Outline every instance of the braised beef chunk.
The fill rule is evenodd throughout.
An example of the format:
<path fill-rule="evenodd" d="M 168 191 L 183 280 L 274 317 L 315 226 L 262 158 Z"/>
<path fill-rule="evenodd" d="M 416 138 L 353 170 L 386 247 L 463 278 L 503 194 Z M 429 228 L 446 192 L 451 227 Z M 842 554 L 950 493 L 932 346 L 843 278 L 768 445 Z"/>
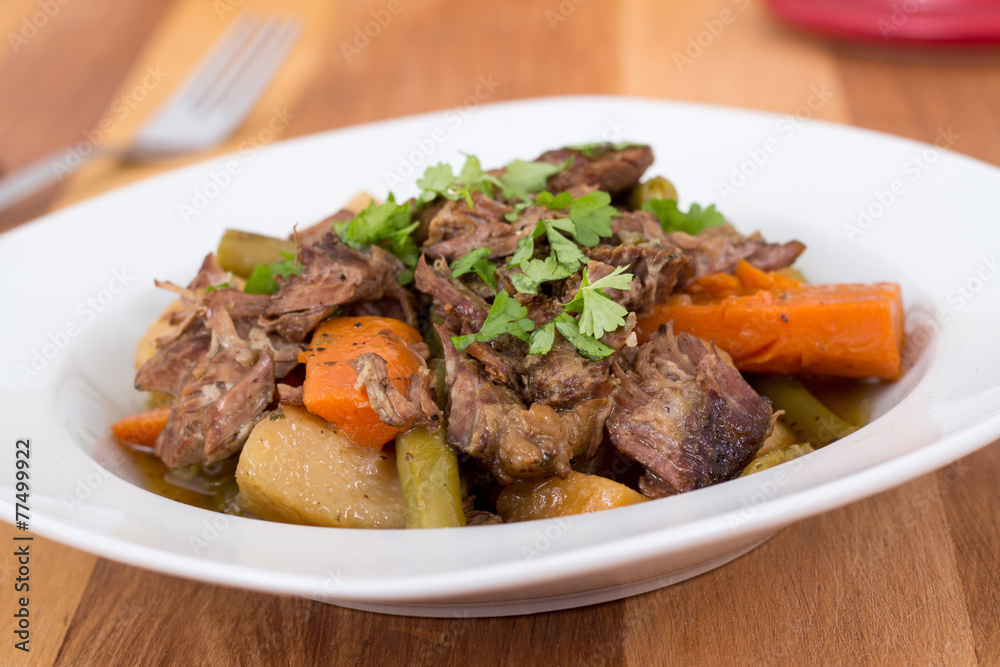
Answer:
<path fill-rule="evenodd" d="M 166 425 L 158 437 L 155 446 L 156 454 L 171 468 L 200 462 L 211 463 L 228 457 L 241 448 L 260 415 L 272 399 L 275 391 L 274 362 L 270 354 L 253 349 L 237 332 L 233 322 L 221 299 L 212 299 L 208 307 L 206 319 L 212 332 L 211 346 L 174 402 Z"/>
<path fill-rule="evenodd" d="M 526 394 L 529 399 L 555 406 L 571 405 L 594 396 L 607 396 L 618 383 L 610 374 L 611 359 L 592 361 L 580 355 L 574 347 L 560 336 L 554 343 L 550 352 L 544 355 L 530 355 L 524 359 L 525 373 L 527 377 Z"/>
<path fill-rule="evenodd" d="M 408 292 L 400 287 L 396 278 L 405 268 L 398 258 L 376 245 L 365 251 L 355 250 L 342 243 L 334 233 L 328 233 L 320 242 L 300 249 L 299 258 L 302 268 L 300 273 L 289 280 L 272 296 L 259 322 L 269 331 L 276 331 L 288 340 L 295 342 L 302 341 L 319 322 L 329 316 L 338 306 L 358 301 L 378 300 L 386 296 L 399 300 L 406 312 L 413 313 L 412 298 Z"/>
<path fill-rule="evenodd" d="M 783 245 L 769 243 L 757 232 L 745 237 L 728 224 L 718 227 L 708 228 L 696 235 L 690 235 L 683 232 L 673 232 L 667 235 L 669 242 L 676 246 L 690 261 L 690 265 L 681 271 L 678 282 L 681 287 L 697 278 L 714 273 L 731 271 L 741 259 L 765 270 L 776 270 L 790 265 L 806 247 L 795 240 Z"/>
<path fill-rule="evenodd" d="M 557 193 L 579 186 L 595 186 L 599 189 L 609 192 L 612 196 L 632 188 L 637 185 L 642 175 L 653 162 L 653 152 L 649 146 L 629 146 L 617 151 L 612 144 L 604 144 L 585 151 L 566 148 L 545 152 L 536 161 L 558 164 L 564 163 L 568 159 L 572 158 L 572 164 L 565 170 L 551 177 L 548 182 L 548 190 Z"/>
<path fill-rule="evenodd" d="M 434 268 L 428 265 L 423 255 L 417 265 L 414 276 L 417 289 L 432 298 L 437 312 L 444 320 L 449 329 L 464 334 L 479 331 L 489 311 L 489 305 L 480 297 L 461 285 L 451 280 L 448 268 L 443 262 L 436 262 Z"/>
<path fill-rule="evenodd" d="M 667 240 L 667 235 L 656 216 L 652 212 L 638 210 L 622 212 L 620 216 L 612 219 L 611 224 L 613 235 L 612 241 L 617 245 L 626 244 L 636 244 L 646 242 L 655 242 L 672 247 Z"/>
<path fill-rule="evenodd" d="M 447 201 L 430 220 L 422 250 L 428 257 L 445 259 L 450 262 L 475 249 L 483 247 L 491 248 L 493 257 L 510 255 L 515 251 L 520 235 L 504 217 L 512 208 L 484 195 L 475 190 L 471 195 L 472 207 L 463 199 Z"/>
<path fill-rule="evenodd" d="M 333 223 L 350 221 L 356 217 L 355 213 L 347 209 L 341 209 L 332 215 L 302 230 L 295 231 L 289 237 L 289 239 L 295 241 L 299 247 L 303 247 L 315 244 L 322 240 L 331 230 Z"/>
<path fill-rule="evenodd" d="M 675 335 L 668 327 L 662 327 L 648 342 L 635 348 L 623 348 L 611 367 L 621 383 L 606 427 L 616 448 L 638 461 L 677 492 L 685 492 L 736 477 L 750 462 L 770 431 L 772 416 L 770 402 L 756 393 L 736 370 L 724 363 L 717 353 L 699 339 L 688 334 Z"/>
<path fill-rule="evenodd" d="M 588 265 L 588 276 L 592 283 L 609 274 L 616 267 L 626 267 L 633 277 L 629 290 L 605 289 L 610 298 L 641 317 L 667 298 L 673 290 L 679 273 L 688 265 L 689 260 L 673 250 L 656 244 L 643 243 L 638 245 L 598 246 L 586 252 L 592 261 Z"/>
<path fill-rule="evenodd" d="M 211 341 L 211 331 L 201 322 L 189 326 L 181 335 L 164 345 L 158 347 L 156 353 L 138 370 L 135 381 L 135 389 L 142 391 L 155 391 L 175 396 L 179 394 L 187 383 L 191 374 L 208 352 Z"/>
<path fill-rule="evenodd" d="M 490 382 L 478 361 L 456 350 L 449 340 L 454 333 L 439 326 L 446 362 L 446 383 L 449 390 L 447 443 L 478 460 L 491 471 L 499 482 L 506 484 L 518 478 L 542 477 L 554 475 L 565 476 L 570 472 L 570 462 L 574 457 L 587 453 L 603 427 L 602 409 L 610 402 L 607 398 L 594 400 L 606 402 L 585 406 L 586 410 L 579 413 L 571 411 L 561 412 L 536 401 L 528 407 L 512 389 Z"/>
<path fill-rule="evenodd" d="M 404 395 L 393 383 L 388 373 L 388 367 L 383 357 L 373 353 L 364 353 L 347 362 L 358 374 L 359 381 L 365 388 L 372 408 L 383 422 L 388 425 L 401 428 L 422 426 L 435 433 L 439 429 L 441 422 L 441 413 L 434 399 L 432 386 L 435 377 L 426 366 L 408 378 L 409 388 L 408 393 Z"/>

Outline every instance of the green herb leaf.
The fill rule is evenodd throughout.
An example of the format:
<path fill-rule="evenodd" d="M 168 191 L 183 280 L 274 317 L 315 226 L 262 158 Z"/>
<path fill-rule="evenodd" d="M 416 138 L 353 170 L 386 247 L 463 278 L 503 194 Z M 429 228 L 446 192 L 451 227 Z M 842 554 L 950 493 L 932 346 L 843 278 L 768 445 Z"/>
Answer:
<path fill-rule="evenodd" d="M 278 291 L 282 285 L 274 277 L 280 277 L 285 280 L 300 273 L 302 266 L 297 261 L 293 253 L 281 252 L 283 260 L 270 264 L 261 264 L 256 266 L 248 279 L 244 288 L 244 293 L 257 294 L 272 294 Z"/>
<path fill-rule="evenodd" d="M 522 272 L 511 276 L 512 283 L 518 292 L 529 294 L 537 294 L 537 289 L 542 282 L 554 281 L 568 278 L 574 272 L 559 263 L 555 256 L 549 256 L 543 260 L 539 259 L 534 259 L 521 263 L 520 267 Z"/>
<path fill-rule="evenodd" d="M 624 150 L 631 147 L 643 147 L 647 144 L 639 144 L 626 141 L 617 143 L 599 142 L 567 146 L 566 149 L 578 151 L 584 154 L 587 158 L 592 159 L 600 152 L 608 152 L 612 151 L 617 152 Z"/>
<path fill-rule="evenodd" d="M 511 297 L 505 290 L 499 291 L 479 332 L 462 336 L 451 337 L 452 342 L 458 350 L 463 350 L 475 342 L 488 342 L 504 334 L 510 334 L 524 341 L 528 341 L 530 332 L 535 328 L 534 322 L 529 318 L 527 308 Z"/>
<path fill-rule="evenodd" d="M 552 251 L 561 265 L 568 269 L 571 274 L 577 271 L 579 267 L 586 264 L 588 260 L 577 244 L 563 236 L 556 228 L 563 227 L 565 221 L 557 220 L 545 221 L 547 232 L 547 237 Z"/>
<path fill-rule="evenodd" d="M 333 229 L 345 244 L 357 250 L 366 250 L 372 245 L 378 245 L 387 249 L 395 255 L 409 268 L 415 267 L 420 253 L 411 233 L 419 226 L 419 221 L 412 221 L 412 209 L 409 203 L 396 204 L 394 197 L 391 193 L 386 204 L 378 205 L 372 202 L 352 220 L 332 223 Z M 397 279 L 403 284 L 407 284 L 412 277 L 408 281 L 402 273 Z"/>
<path fill-rule="evenodd" d="M 725 219 L 722 214 L 718 212 L 713 204 L 704 209 L 699 204 L 692 204 L 687 214 L 681 211 L 674 200 L 653 199 L 642 204 L 642 210 L 654 213 L 660 221 L 661 226 L 666 232 L 681 231 L 693 235 L 697 234 L 709 227 L 717 227 L 725 224 Z"/>
<path fill-rule="evenodd" d="M 614 350 L 593 337 L 582 333 L 576 319 L 564 312 L 557 316 L 554 321 L 557 329 L 569 342 L 575 346 L 580 353 L 592 360 L 600 360 L 612 354 Z"/>
<path fill-rule="evenodd" d="M 541 355 L 546 354 L 550 351 L 554 341 L 555 327 L 555 321 L 551 321 L 536 329 L 531 335 L 529 349 L 529 354 L 534 355 Z"/>
<path fill-rule="evenodd" d="M 552 164 L 544 162 L 528 162 L 520 160 L 515 160 L 507 165 L 503 174 L 499 177 L 499 181 L 508 200 L 516 199 L 529 200 L 529 194 L 540 192 L 545 189 L 548 179 L 569 167 L 572 162 L 571 158 L 562 164 Z"/>
<path fill-rule="evenodd" d="M 551 210 L 559 210 L 566 209 L 573 201 L 572 195 L 568 192 L 562 192 L 555 196 L 551 192 L 543 191 L 538 194 L 536 201 L 537 205 L 546 207 Z"/>
<path fill-rule="evenodd" d="M 534 251 L 534 241 L 545 233 L 546 229 L 545 221 L 540 221 L 529 234 L 519 240 L 514 254 L 508 260 L 507 265 L 510 267 L 515 267 L 532 258 Z"/>
<path fill-rule="evenodd" d="M 450 165 L 444 163 L 440 163 L 425 170 L 424 176 L 417 180 L 417 184 L 422 190 L 419 200 L 423 203 L 432 201 L 439 196 L 456 201 L 464 198 L 469 207 L 473 209 L 472 192 L 477 190 L 492 198 L 494 191 L 494 186 L 499 183 L 495 178 L 482 170 L 480 160 L 475 155 L 467 155 L 465 163 L 459 175 L 455 176 Z"/>
<path fill-rule="evenodd" d="M 573 299 L 566 306 L 565 311 L 581 313 L 579 328 L 581 332 L 598 339 L 608 332 L 613 331 L 625 324 L 625 317 L 629 314 L 627 309 L 611 299 L 603 292 L 601 288 L 612 288 L 629 291 L 633 275 L 623 272 L 629 267 L 616 267 L 610 274 L 591 284 L 585 268 L 583 272 L 581 285 Z"/>
<path fill-rule="evenodd" d="M 576 226 L 575 237 L 581 245 L 592 247 L 598 244 L 601 238 L 608 238 L 612 237 L 611 220 L 619 215 L 617 209 L 610 205 L 611 199 L 610 195 L 606 192 L 598 190 L 573 200 L 570 209 L 570 218 Z"/>
<path fill-rule="evenodd" d="M 474 272 L 496 293 L 497 285 L 495 267 L 490 261 L 491 248 L 476 248 L 453 262 L 451 266 L 451 274 L 453 278 Z"/>
<path fill-rule="evenodd" d="M 206 294 L 216 290 L 223 289 L 230 287 L 230 283 L 231 282 L 227 281 L 222 283 L 214 285 L 211 285 L 206 288 Z"/>

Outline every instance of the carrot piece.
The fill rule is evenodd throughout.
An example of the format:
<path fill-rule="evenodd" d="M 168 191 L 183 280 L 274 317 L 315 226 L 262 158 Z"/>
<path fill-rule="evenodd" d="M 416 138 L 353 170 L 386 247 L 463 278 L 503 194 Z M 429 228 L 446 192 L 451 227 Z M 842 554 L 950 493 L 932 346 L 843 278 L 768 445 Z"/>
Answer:
<path fill-rule="evenodd" d="M 421 342 L 422 338 L 416 330 L 399 320 L 379 317 L 341 317 L 326 320 L 314 332 L 309 349 L 300 352 L 300 361 L 306 363 L 306 375 L 303 387 L 303 399 L 307 410 L 329 421 L 358 445 L 379 449 L 405 430 L 385 424 L 371 408 L 366 389 L 358 381 L 358 373 L 346 362 L 363 353 L 375 353 L 385 359 L 391 382 L 405 395 L 409 386 L 409 377 L 420 368 L 420 361 L 405 345 Z"/>
<path fill-rule="evenodd" d="M 785 374 L 808 373 L 853 377 L 899 378 L 902 371 L 901 349 L 903 337 L 904 313 L 900 287 L 893 283 L 813 285 L 801 285 L 781 275 L 769 288 L 743 292 L 755 284 L 765 284 L 760 275 L 748 274 L 740 280 L 741 288 L 734 293 L 708 296 L 684 294 L 674 295 L 637 323 L 639 341 L 645 341 L 660 325 L 673 321 L 674 330 L 709 339 L 732 356 L 737 368 L 744 371 Z"/>
<path fill-rule="evenodd" d="M 128 416 L 111 426 L 113 433 L 121 442 L 146 446 L 153 446 L 159 434 L 166 425 L 172 406 L 165 406 L 156 409 Z"/>

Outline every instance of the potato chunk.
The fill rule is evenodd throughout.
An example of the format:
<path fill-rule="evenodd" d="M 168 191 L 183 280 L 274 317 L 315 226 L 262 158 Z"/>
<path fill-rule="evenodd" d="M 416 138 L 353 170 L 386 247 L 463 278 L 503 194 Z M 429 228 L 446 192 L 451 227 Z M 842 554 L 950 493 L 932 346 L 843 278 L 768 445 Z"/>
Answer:
<path fill-rule="evenodd" d="M 555 477 L 531 480 L 519 480 L 505 488 L 498 498 L 497 507 L 499 513 L 505 522 L 510 522 L 549 518 L 592 512 L 644 502 L 646 497 L 624 485 L 602 477 L 571 471 L 566 479 Z"/>
<path fill-rule="evenodd" d="M 324 420 L 301 408 L 285 406 L 281 411 L 265 418 L 256 425 L 242 451 L 236 473 L 236 479 L 241 491 L 241 503 L 247 511 L 263 519 L 310 525 L 363 528 L 403 528 L 405 524 L 401 487 L 393 454 L 355 445 L 345 435 L 338 433 Z"/>

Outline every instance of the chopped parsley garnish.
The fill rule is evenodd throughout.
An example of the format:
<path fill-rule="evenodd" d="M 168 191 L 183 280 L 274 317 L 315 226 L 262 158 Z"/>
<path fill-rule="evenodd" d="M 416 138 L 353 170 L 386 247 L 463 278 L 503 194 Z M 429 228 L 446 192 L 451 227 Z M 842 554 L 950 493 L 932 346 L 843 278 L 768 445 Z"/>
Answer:
<path fill-rule="evenodd" d="M 650 212 L 657 216 L 663 229 L 667 232 L 680 231 L 693 235 L 697 234 L 709 227 L 717 227 L 725 224 L 725 219 L 721 213 L 717 211 L 714 204 L 703 209 L 699 204 L 692 204 L 686 214 L 678 208 L 677 202 L 671 199 L 654 199 L 642 204 L 642 210 Z"/>
<path fill-rule="evenodd" d="M 505 290 L 499 291 L 479 332 L 462 336 L 451 337 L 452 342 L 458 350 L 463 350 L 475 342 L 488 342 L 504 334 L 510 334 L 524 341 L 528 341 L 530 332 L 535 328 L 535 324 L 528 316 L 527 308 L 511 297 Z"/>
<path fill-rule="evenodd" d="M 600 360 L 613 353 L 614 349 L 606 345 L 599 340 L 582 332 L 577 320 L 565 312 L 557 316 L 554 321 L 556 329 L 571 343 L 576 347 L 580 354 L 592 360 Z"/>
<path fill-rule="evenodd" d="M 494 196 L 495 189 L 499 188 L 509 202 L 515 205 L 515 211 L 507 215 L 509 222 L 516 220 L 517 214 L 531 203 L 531 195 L 544 189 L 548 178 L 564 170 L 572 163 L 572 158 L 561 164 L 515 160 L 507 165 L 503 174 L 498 178 L 482 170 L 480 160 L 475 155 L 468 155 L 461 172 L 456 176 L 449 164 L 440 163 L 425 170 L 424 176 L 416 181 L 422 191 L 418 199 L 422 203 L 428 203 L 440 196 L 453 201 L 464 199 L 469 207 L 473 209 L 472 192 L 479 191 L 490 197 Z"/>
<path fill-rule="evenodd" d="M 537 290 L 541 283 L 556 280 L 567 278 L 575 272 L 560 264 L 554 255 L 544 259 L 532 259 L 521 263 L 520 267 L 522 272 L 511 275 L 512 283 L 518 292 L 529 294 L 537 294 Z"/>
<path fill-rule="evenodd" d="M 565 209 L 570 206 L 573 201 L 572 195 L 568 192 L 562 192 L 555 196 L 551 192 L 543 191 L 538 194 L 536 201 L 537 205 L 546 207 L 551 210 L 560 210 Z"/>
<path fill-rule="evenodd" d="M 617 152 L 633 147 L 643 147 L 647 144 L 641 144 L 625 141 L 613 144 L 607 142 L 599 142 L 567 146 L 566 149 L 578 151 L 584 154 L 587 158 L 592 159 L 596 157 L 598 150 L 609 150 Z"/>
<path fill-rule="evenodd" d="M 498 179 L 507 200 L 530 200 L 529 195 L 544 190 L 549 178 L 569 167 L 573 160 L 569 159 L 565 163 L 555 164 L 543 162 L 528 162 L 520 160 L 515 160 L 507 165 L 504 172 Z"/>
<path fill-rule="evenodd" d="M 453 262 L 451 266 L 451 274 L 453 278 L 473 272 L 496 293 L 497 286 L 496 274 L 494 265 L 490 262 L 491 248 L 476 248 Z"/>
<path fill-rule="evenodd" d="M 611 219 L 619 215 L 617 209 L 610 205 L 611 197 L 606 191 L 596 191 L 572 200 L 570 207 L 570 218 L 573 222 L 575 227 L 575 236 L 581 245 L 591 247 L 596 245 L 600 242 L 600 238 L 608 238 L 612 237 Z"/>
<path fill-rule="evenodd" d="M 397 279 L 403 285 L 412 281 L 412 270 L 416 265 L 419 258 L 419 250 L 411 234 L 419 225 L 419 221 L 412 221 L 412 208 L 409 203 L 397 204 L 391 192 L 386 203 L 379 205 L 372 202 L 352 220 L 332 223 L 333 229 L 345 244 L 357 250 L 366 250 L 372 245 L 378 245 L 388 250 L 398 257 L 407 268 Z"/>
<path fill-rule="evenodd" d="M 606 288 L 629 290 L 633 275 L 625 272 L 628 266 L 619 266 L 606 276 L 591 284 L 586 268 L 583 270 L 581 286 L 571 302 L 567 303 L 565 311 L 580 313 L 579 329 L 582 333 L 599 339 L 607 332 L 613 331 L 624 325 L 628 310 L 608 297 L 602 290 Z"/>
<path fill-rule="evenodd" d="M 283 260 L 270 264 L 261 264 L 256 266 L 248 279 L 244 288 L 244 293 L 257 294 L 272 294 L 278 291 L 282 285 L 274 278 L 279 277 L 285 280 L 300 273 L 302 266 L 296 259 L 293 253 L 281 252 Z"/>
<path fill-rule="evenodd" d="M 227 281 L 222 283 L 214 285 L 211 285 L 206 288 L 206 294 L 216 290 L 224 289 L 230 287 L 231 282 Z"/>
<path fill-rule="evenodd" d="M 417 180 L 417 184 L 422 190 L 418 200 L 425 204 L 440 196 L 456 201 L 464 198 L 469 208 L 473 208 L 471 192 L 477 190 L 492 198 L 494 192 L 494 188 L 498 183 L 494 177 L 482 170 L 480 160 L 475 155 L 467 155 L 465 163 L 459 175 L 455 177 L 451 165 L 444 163 L 440 163 L 425 170 L 424 176 Z"/>

